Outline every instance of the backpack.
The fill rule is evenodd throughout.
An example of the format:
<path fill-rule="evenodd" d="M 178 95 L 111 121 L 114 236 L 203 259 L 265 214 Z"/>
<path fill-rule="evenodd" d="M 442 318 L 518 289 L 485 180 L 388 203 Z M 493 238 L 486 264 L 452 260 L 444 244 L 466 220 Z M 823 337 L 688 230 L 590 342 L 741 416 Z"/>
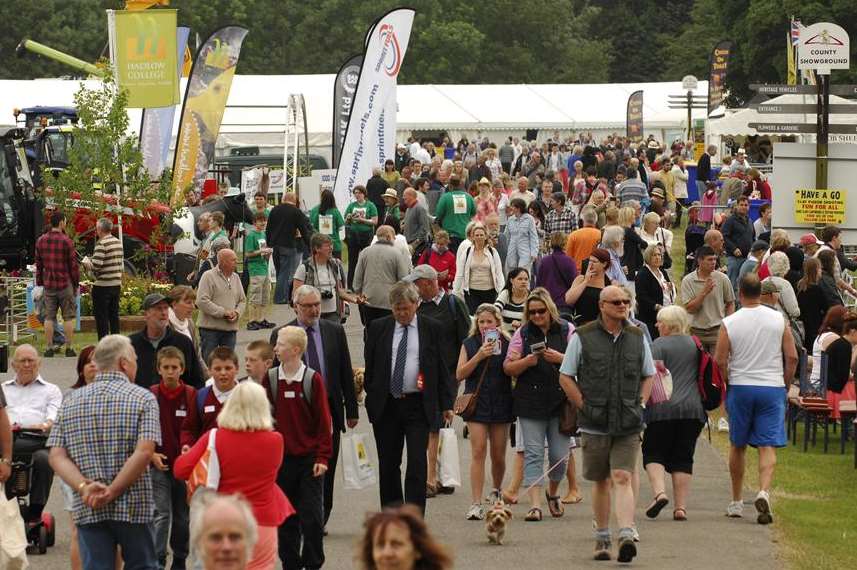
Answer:
<path fill-rule="evenodd" d="M 308 406 L 311 406 L 313 393 L 313 384 L 312 380 L 315 373 L 313 369 L 306 365 L 302 381 L 302 387 L 303 397 Z M 268 372 L 268 377 L 270 393 L 272 400 L 275 406 L 277 390 L 279 369 L 277 368 L 271 368 Z"/>
<path fill-rule="evenodd" d="M 718 367 L 709 352 L 705 351 L 698 337 L 692 336 L 699 353 L 698 384 L 698 389 L 701 396 L 703 407 L 706 411 L 711 411 L 719 407 L 725 398 L 726 386 L 723 380 Z"/>
<path fill-rule="evenodd" d="M 205 387 L 197 391 L 196 398 L 196 403 L 198 414 L 200 417 L 203 415 L 204 403 L 207 397 L 211 390 L 211 386 L 205 386 Z"/>

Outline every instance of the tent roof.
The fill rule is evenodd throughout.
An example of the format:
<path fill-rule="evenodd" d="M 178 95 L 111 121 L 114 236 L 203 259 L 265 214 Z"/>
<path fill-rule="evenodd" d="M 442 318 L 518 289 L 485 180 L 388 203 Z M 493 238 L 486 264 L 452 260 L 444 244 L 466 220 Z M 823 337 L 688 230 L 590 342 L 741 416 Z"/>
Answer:
<path fill-rule="evenodd" d="M 541 128 L 568 129 L 619 129 L 624 127 L 628 95 L 639 89 L 644 90 L 644 116 L 646 128 L 676 128 L 686 124 L 686 111 L 669 109 L 667 96 L 683 94 L 680 82 L 628 84 L 512 84 L 490 85 L 402 85 L 398 87 L 398 130 L 469 129 L 479 130 Z M 233 106 L 286 106 L 289 93 L 303 93 L 306 103 L 308 132 L 313 133 L 331 133 L 334 74 L 322 75 L 236 75 L 231 89 L 220 134 L 282 133 L 285 129 L 286 113 L 284 108 L 238 108 Z M 11 109 L 42 105 L 71 105 L 81 81 L 60 79 L 0 80 L 0 118 L 0 123 L 12 124 Z M 132 130 L 137 131 L 140 121 L 140 110 L 129 110 Z M 696 94 L 707 94 L 707 82 L 700 81 Z M 694 117 L 704 117 L 704 110 L 694 110 Z M 86 81 L 91 88 L 98 82 Z M 182 92 L 187 83 L 182 80 Z M 179 125 L 176 120 L 173 135 Z"/>

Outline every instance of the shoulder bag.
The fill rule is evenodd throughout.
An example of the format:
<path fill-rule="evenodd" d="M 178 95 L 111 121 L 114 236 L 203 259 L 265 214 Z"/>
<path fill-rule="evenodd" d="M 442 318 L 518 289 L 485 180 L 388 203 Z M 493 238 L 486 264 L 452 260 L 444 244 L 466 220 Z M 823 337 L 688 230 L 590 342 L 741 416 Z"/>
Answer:
<path fill-rule="evenodd" d="M 662 265 L 664 269 L 670 269 L 672 266 L 672 262 L 671 255 L 666 245 L 665 241 L 665 237 L 663 232 L 663 228 L 658 228 L 655 232 L 660 231 L 660 244 L 662 245 L 663 259 L 663 263 Z"/>
<path fill-rule="evenodd" d="M 471 393 L 466 393 L 459 396 L 455 400 L 453 409 L 455 414 L 461 416 L 466 422 L 475 414 L 478 400 L 478 396 L 488 368 L 490 356 L 486 361 L 482 371 L 475 391 Z"/>

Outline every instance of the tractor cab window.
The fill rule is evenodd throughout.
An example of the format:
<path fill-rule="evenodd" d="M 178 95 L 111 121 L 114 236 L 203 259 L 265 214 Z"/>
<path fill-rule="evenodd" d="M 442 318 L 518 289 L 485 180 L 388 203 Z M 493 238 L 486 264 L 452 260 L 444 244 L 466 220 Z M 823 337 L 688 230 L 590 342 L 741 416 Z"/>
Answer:
<path fill-rule="evenodd" d="M 59 132 L 51 132 L 46 135 L 45 140 L 46 153 L 49 158 L 49 164 L 52 166 L 65 166 L 69 164 L 69 150 L 72 140 L 71 134 Z"/>
<path fill-rule="evenodd" d="M 4 147 L 0 147 L 0 236 L 15 235 L 17 223 L 16 208 L 16 200 L 13 183 L 13 173 L 11 169 L 15 166 L 9 163 Z"/>

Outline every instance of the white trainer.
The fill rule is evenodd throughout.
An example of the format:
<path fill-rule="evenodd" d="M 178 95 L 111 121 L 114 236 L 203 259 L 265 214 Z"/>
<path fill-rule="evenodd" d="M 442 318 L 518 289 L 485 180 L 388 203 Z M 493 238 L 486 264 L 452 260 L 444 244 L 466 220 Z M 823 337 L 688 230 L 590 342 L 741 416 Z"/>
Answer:
<path fill-rule="evenodd" d="M 754 505 L 757 511 L 757 523 L 764 525 L 771 524 L 773 519 L 770 501 L 770 497 L 767 491 L 760 490 L 755 500 Z"/>
<path fill-rule="evenodd" d="M 721 417 L 718 422 L 718 427 L 717 425 L 718 432 L 729 432 L 729 425 L 728 421 L 725 417 Z"/>
<path fill-rule="evenodd" d="M 726 512 L 726 516 L 732 518 L 741 518 L 743 515 L 743 501 L 731 501 L 728 506 Z"/>

